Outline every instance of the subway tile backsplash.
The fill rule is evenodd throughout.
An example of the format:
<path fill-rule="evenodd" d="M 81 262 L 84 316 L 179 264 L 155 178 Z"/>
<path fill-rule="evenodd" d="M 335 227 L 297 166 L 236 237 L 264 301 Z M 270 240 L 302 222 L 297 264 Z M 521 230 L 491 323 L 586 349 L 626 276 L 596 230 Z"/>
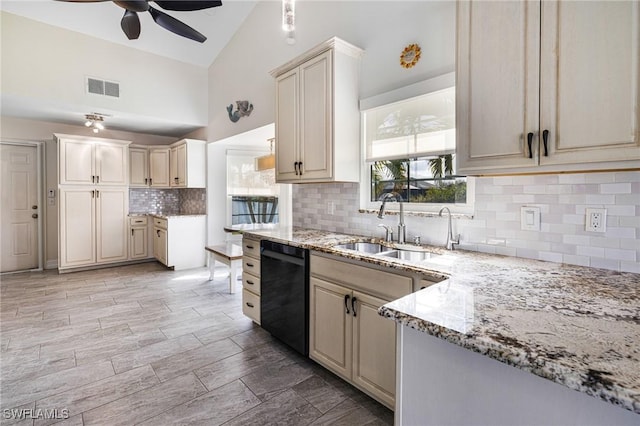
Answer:
<path fill-rule="evenodd" d="M 579 173 L 551 175 L 491 177 L 476 178 L 474 218 L 453 218 L 454 233 L 461 234 L 461 248 L 469 250 L 623 271 L 640 273 L 640 171 L 623 172 Z M 382 237 L 382 231 L 376 226 L 380 223 L 395 226 L 399 217 L 391 214 L 381 221 L 372 213 L 359 213 L 359 185 L 348 183 L 293 185 L 293 225 L 302 227 L 369 236 Z M 407 215 L 405 219 L 407 227 L 407 242 L 418 234 L 424 243 L 439 245 L 446 244 L 447 220 L 439 217 L 423 217 Z M 587 207 L 607 208 L 606 233 L 597 233 L 585 231 L 585 211 Z M 523 231 L 520 227 L 520 210 L 521 206 L 536 206 L 541 208 L 541 231 Z M 328 201 L 334 202 L 334 214 L 328 214 Z"/>
<path fill-rule="evenodd" d="M 196 188 L 162 189 L 140 188 L 130 188 L 129 207 L 129 213 L 136 214 L 152 213 L 169 215 L 188 214 L 206 214 L 206 189 Z"/>

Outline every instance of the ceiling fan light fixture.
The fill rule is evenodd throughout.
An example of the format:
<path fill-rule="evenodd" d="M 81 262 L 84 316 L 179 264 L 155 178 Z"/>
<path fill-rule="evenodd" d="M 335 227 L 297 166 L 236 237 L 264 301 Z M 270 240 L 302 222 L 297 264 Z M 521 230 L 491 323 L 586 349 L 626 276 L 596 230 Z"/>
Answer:
<path fill-rule="evenodd" d="M 93 133 L 99 133 L 99 131 L 106 129 L 102 123 L 104 120 L 104 116 L 100 114 L 94 113 L 90 114 L 85 114 L 85 121 L 84 125 L 92 130 Z"/>

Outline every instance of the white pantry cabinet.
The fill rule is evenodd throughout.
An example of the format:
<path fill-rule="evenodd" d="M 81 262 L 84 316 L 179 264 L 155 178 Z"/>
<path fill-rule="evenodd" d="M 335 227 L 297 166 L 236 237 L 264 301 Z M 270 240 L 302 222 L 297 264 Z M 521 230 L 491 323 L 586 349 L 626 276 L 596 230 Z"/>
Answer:
<path fill-rule="evenodd" d="M 154 146 L 149 148 L 149 187 L 169 188 L 170 184 L 170 174 L 169 170 L 170 156 L 170 147 L 158 147 Z"/>
<path fill-rule="evenodd" d="M 394 322 L 384 318 L 377 313 L 378 308 L 384 304 L 411 293 L 413 289 L 413 278 L 349 263 L 318 255 L 312 254 L 310 261 L 310 283 L 309 356 L 317 362 L 342 377 L 390 408 L 394 409 L 395 399 L 395 375 L 396 327 Z"/>
<path fill-rule="evenodd" d="M 638 73 L 640 58 L 640 4 L 636 2 L 584 2 L 562 1 L 484 2 L 461 1 L 457 5 L 457 154 L 459 172 L 471 175 L 477 174 L 554 172 L 574 170 L 617 169 L 640 167 L 640 84 Z"/>
<path fill-rule="evenodd" d="M 205 164 L 206 152 L 206 142 L 201 140 L 183 139 L 171 145 L 170 150 L 170 186 L 178 188 L 206 188 L 206 168 Z"/>
<path fill-rule="evenodd" d="M 128 173 L 129 153 L 128 149 L 129 141 L 125 141 L 60 134 L 53 134 L 58 144 L 59 184 L 65 185 L 128 185 Z"/>
<path fill-rule="evenodd" d="M 124 187 L 111 187 L 61 186 L 59 192 L 59 269 L 63 270 L 71 268 L 126 261 L 128 257 L 128 242 L 127 238 L 128 224 L 127 220 L 128 208 L 128 189 Z"/>
<path fill-rule="evenodd" d="M 355 182 L 359 181 L 360 148 L 358 94 L 359 63 L 363 50 L 334 37 L 270 72 L 276 80 L 276 123 L 275 127 L 276 141 L 276 182 L 287 183 L 348 181 Z"/>

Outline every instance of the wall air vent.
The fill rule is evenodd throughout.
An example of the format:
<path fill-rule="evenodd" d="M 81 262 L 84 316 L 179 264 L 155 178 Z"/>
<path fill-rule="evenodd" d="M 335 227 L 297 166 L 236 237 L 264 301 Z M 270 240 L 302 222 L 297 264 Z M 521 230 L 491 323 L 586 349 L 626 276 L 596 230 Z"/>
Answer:
<path fill-rule="evenodd" d="M 86 85 L 87 93 L 118 98 L 120 93 L 119 88 L 119 83 L 108 81 L 90 77 L 86 77 Z"/>

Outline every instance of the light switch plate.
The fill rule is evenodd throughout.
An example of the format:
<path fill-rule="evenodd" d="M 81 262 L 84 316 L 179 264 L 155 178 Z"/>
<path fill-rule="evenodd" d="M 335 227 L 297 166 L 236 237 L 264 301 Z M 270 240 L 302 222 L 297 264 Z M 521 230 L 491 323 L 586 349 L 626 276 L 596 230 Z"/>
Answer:
<path fill-rule="evenodd" d="M 540 207 L 534 207 L 523 206 L 521 209 L 521 230 L 540 231 Z"/>

